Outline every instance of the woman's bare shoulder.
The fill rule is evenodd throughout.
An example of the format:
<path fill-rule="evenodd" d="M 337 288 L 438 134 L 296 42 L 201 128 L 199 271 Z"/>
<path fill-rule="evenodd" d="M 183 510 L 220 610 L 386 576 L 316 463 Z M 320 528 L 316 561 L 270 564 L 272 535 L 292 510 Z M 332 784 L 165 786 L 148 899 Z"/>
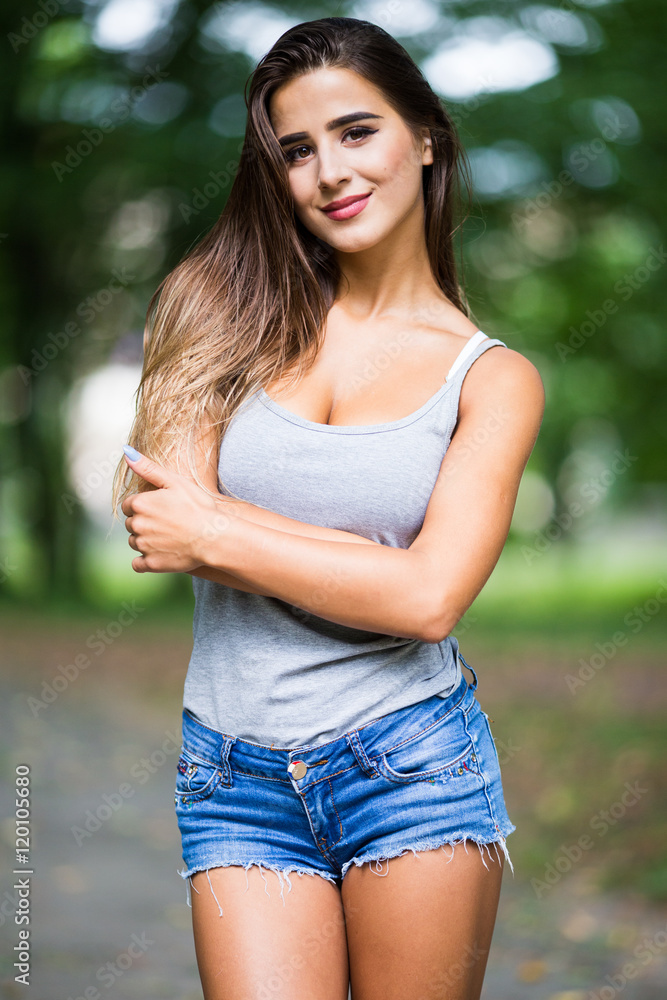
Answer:
<path fill-rule="evenodd" d="M 538 368 L 522 353 L 514 349 L 500 345 L 495 345 L 482 353 L 471 366 L 463 383 L 461 395 L 461 411 L 492 401 L 512 404 L 538 413 L 541 421 L 546 401 L 544 384 Z"/>

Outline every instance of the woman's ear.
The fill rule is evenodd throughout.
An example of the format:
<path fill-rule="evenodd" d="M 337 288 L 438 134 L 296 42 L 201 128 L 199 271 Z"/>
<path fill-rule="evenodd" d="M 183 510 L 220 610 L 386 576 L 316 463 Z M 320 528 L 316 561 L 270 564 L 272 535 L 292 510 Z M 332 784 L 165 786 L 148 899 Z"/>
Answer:
<path fill-rule="evenodd" d="M 432 141 L 431 136 L 427 135 L 423 137 L 422 148 L 422 165 L 429 165 L 433 164 L 433 156 Z"/>

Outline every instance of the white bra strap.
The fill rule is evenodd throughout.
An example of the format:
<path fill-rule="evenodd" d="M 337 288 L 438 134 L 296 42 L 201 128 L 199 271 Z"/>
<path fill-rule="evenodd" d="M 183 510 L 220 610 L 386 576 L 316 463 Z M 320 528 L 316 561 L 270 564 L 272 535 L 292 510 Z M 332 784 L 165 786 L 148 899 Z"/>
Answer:
<path fill-rule="evenodd" d="M 487 335 L 480 330 L 478 330 L 475 335 L 470 338 L 454 362 L 446 377 L 445 382 L 449 380 L 467 358 L 477 347 L 484 339 L 489 339 Z"/>

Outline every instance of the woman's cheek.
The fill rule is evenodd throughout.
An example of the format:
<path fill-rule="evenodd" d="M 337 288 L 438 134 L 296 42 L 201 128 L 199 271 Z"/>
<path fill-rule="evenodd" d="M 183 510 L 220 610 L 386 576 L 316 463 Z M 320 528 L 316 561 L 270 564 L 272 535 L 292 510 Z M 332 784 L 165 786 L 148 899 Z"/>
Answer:
<path fill-rule="evenodd" d="M 403 151 L 403 155 L 397 155 L 394 150 L 387 158 L 384 165 L 384 169 L 392 186 L 397 190 L 401 191 L 405 197 L 406 191 L 406 184 L 410 185 L 417 180 L 421 184 L 421 165 L 409 151 Z"/>
<path fill-rule="evenodd" d="M 313 171 L 309 171 L 306 166 L 294 166 L 290 168 L 289 183 L 291 192 L 295 207 L 302 206 L 306 206 L 312 199 L 313 191 L 316 191 L 317 181 Z"/>
<path fill-rule="evenodd" d="M 290 186 L 293 200 L 294 212 L 297 217 L 307 228 L 312 229 L 313 223 L 313 219 L 309 216 L 313 213 L 309 211 L 309 198 L 303 189 L 305 185 L 292 182 Z"/>

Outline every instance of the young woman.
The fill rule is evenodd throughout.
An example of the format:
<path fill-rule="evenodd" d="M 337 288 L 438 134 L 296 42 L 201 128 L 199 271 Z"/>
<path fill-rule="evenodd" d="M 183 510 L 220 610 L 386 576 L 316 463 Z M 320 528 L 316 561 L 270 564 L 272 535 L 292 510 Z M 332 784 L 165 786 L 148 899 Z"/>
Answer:
<path fill-rule="evenodd" d="M 136 572 L 188 572 L 196 595 L 193 650 L 185 683 L 182 749 L 177 772 L 175 801 L 193 913 L 196 953 L 206 1000 L 345 1000 L 350 984 L 354 1000 L 474 1000 L 480 996 L 496 914 L 508 834 L 515 829 L 507 814 L 494 739 L 453 631 L 493 571 L 506 541 L 519 485 L 541 425 L 545 395 L 538 371 L 524 356 L 477 329 L 458 283 L 453 250 L 458 178 L 464 163 L 451 118 L 405 50 L 381 28 L 352 18 L 327 18 L 298 25 L 281 36 L 252 74 L 245 141 L 228 203 L 212 230 L 163 281 L 149 305 L 144 366 L 130 448 L 114 483 L 114 511 L 121 500 Z"/>

